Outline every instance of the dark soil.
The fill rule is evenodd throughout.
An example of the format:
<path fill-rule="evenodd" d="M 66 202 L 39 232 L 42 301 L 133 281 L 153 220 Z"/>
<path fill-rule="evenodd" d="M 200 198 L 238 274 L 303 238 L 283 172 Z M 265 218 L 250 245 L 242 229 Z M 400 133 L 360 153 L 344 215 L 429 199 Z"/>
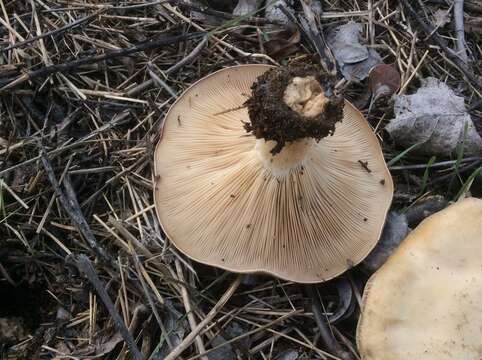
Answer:
<path fill-rule="evenodd" d="M 43 288 L 36 286 L 31 286 L 27 284 L 21 284 L 17 286 L 2 282 L 0 285 L 0 319 L 11 319 L 11 323 L 17 323 L 17 327 L 22 327 L 28 332 L 33 333 L 40 325 L 43 315 L 44 310 L 40 305 L 45 297 Z M 4 334 L 0 333 L 0 342 L 7 343 L 23 339 L 10 339 Z"/>
<path fill-rule="evenodd" d="M 276 154 L 280 152 L 286 143 L 302 138 L 309 137 L 319 140 L 334 133 L 336 123 L 342 119 L 344 102 L 342 97 L 335 95 L 333 90 L 335 79 L 314 65 L 293 65 L 288 67 L 274 68 L 258 78 L 257 82 L 252 85 L 252 97 L 247 101 L 250 123 L 245 124 L 245 128 L 257 138 L 276 141 L 277 145 L 271 150 L 272 154 Z M 328 100 L 322 113 L 314 117 L 307 118 L 292 110 L 283 100 L 284 91 L 294 77 L 306 77 L 313 76 L 320 84 Z"/>

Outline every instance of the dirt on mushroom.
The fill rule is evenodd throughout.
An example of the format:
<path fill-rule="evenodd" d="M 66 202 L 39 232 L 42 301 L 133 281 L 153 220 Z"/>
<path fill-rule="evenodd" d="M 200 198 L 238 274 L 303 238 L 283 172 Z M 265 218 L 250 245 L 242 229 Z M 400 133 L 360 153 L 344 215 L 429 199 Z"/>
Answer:
<path fill-rule="evenodd" d="M 274 68 L 259 77 L 252 87 L 252 95 L 246 103 L 250 119 L 245 125 L 246 130 L 258 138 L 277 141 L 277 145 L 271 150 L 272 154 L 276 154 L 280 152 L 286 142 L 291 142 L 300 138 L 309 137 L 319 140 L 334 133 L 336 123 L 342 119 L 344 101 L 342 97 L 334 95 L 335 78 L 326 73 L 318 66 L 305 64 L 307 65 L 291 65 L 286 67 Z M 323 111 L 318 115 L 307 119 L 294 111 L 283 102 L 283 96 L 289 83 L 296 77 L 307 77 L 312 75 L 320 84 L 328 100 Z"/>

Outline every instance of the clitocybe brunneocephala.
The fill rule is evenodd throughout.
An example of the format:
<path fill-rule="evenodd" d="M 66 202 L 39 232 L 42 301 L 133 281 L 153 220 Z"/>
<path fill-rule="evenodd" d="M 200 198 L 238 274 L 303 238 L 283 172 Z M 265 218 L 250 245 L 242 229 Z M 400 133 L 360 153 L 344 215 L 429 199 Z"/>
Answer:
<path fill-rule="evenodd" d="M 482 199 L 466 198 L 427 218 L 410 233 L 382 267 L 369 280 L 364 291 L 360 318 L 357 329 L 357 344 L 362 360 L 482 360 Z"/>
<path fill-rule="evenodd" d="M 393 193 L 393 184 L 376 137 L 359 111 L 333 92 L 333 79 L 311 66 L 276 68 L 265 65 L 241 65 L 220 70 L 196 82 L 182 94 L 166 115 L 162 136 L 155 150 L 155 205 L 163 230 L 179 250 L 196 261 L 236 272 L 261 272 L 297 282 L 310 283 L 325 281 L 338 275 L 362 260 L 377 243 Z"/>

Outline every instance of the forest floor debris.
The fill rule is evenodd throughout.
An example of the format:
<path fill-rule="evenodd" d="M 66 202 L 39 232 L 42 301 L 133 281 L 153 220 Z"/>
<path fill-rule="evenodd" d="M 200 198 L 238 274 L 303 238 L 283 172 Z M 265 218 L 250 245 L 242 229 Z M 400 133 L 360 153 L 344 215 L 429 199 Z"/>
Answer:
<path fill-rule="evenodd" d="M 0 0 L 0 294 L 11 294 L 0 298 L 0 319 L 22 323 L 22 340 L 12 337 L 0 344 L 0 357 L 7 359 L 97 358 L 128 359 L 138 352 L 144 359 L 161 359 L 175 351 L 185 359 L 247 358 L 260 359 L 337 359 L 321 339 L 311 300 L 301 285 L 264 276 L 237 283 L 236 275 L 194 263 L 183 256 L 166 240 L 156 217 L 152 195 L 152 150 L 159 137 L 165 112 L 185 88 L 202 77 L 224 67 L 243 63 L 288 64 L 314 61 L 331 66 L 337 52 L 327 47 L 328 30 L 354 22 L 360 26 L 359 43 L 367 52 L 376 51 L 383 63 L 392 66 L 400 75 L 399 96 L 415 94 L 429 76 L 447 85 L 465 106 L 464 114 L 471 117 L 476 132 L 482 132 L 482 49 L 480 45 L 482 8 L 476 0 L 465 0 L 463 11 L 466 19 L 464 38 L 456 31 L 454 17 L 460 27 L 460 8 L 444 1 L 320 1 L 321 9 L 281 0 L 297 21 L 312 13 L 314 17 L 296 25 L 280 9 L 265 18 L 264 7 L 240 17 L 232 14 L 237 2 L 220 1 L 154 0 L 146 2 L 81 0 L 46 0 L 12 1 Z M 394 212 L 407 213 L 434 195 L 441 197 L 442 206 L 469 193 L 482 195 L 481 154 L 458 150 L 453 154 L 417 153 L 415 145 L 399 145 L 384 128 L 395 117 L 393 100 L 376 101 L 369 111 L 370 87 L 364 75 L 353 81 L 338 68 L 338 90 L 361 109 L 378 136 L 395 183 Z M 362 291 L 369 274 L 357 266 L 337 279 L 315 287 L 323 318 L 328 318 L 342 308 L 344 314 L 328 325 L 338 346 L 356 359 L 355 331 Z M 79 258 L 91 265 L 89 280 L 77 266 Z M 225 306 L 211 311 L 226 292 Z M 289 47 L 283 48 L 279 37 L 288 39 Z M 441 14 L 441 10 L 450 15 L 450 22 Z M 189 307 L 194 318 L 188 319 Z"/>

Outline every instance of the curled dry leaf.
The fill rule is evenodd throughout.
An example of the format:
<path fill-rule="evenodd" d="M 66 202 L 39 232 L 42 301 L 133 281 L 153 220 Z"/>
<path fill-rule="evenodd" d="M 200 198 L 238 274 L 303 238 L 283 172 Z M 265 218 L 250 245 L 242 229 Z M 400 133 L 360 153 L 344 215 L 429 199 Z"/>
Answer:
<path fill-rule="evenodd" d="M 381 62 L 381 56 L 373 49 L 369 49 L 365 46 L 360 44 L 359 39 L 362 29 L 362 25 L 351 21 L 335 28 L 328 34 L 327 41 L 338 63 L 340 69 L 346 80 L 353 81 L 360 81 L 366 78 L 371 68 Z"/>
<path fill-rule="evenodd" d="M 464 98 L 456 95 L 445 83 L 431 77 L 423 80 L 423 85 L 414 95 L 401 95 L 395 97 L 394 110 L 396 117 L 385 127 L 397 144 L 403 147 L 408 147 L 415 144 L 419 144 L 413 151 L 423 154 L 449 156 L 456 150 L 457 146 L 463 142 L 465 154 L 479 154 L 482 150 L 482 140 L 475 128 L 471 118 L 467 112 L 464 103 Z"/>
<path fill-rule="evenodd" d="M 297 45 L 300 41 L 301 38 L 299 30 L 296 28 L 288 28 L 274 35 L 272 39 L 268 41 L 264 44 L 266 51 L 269 56 L 273 58 L 280 59 L 290 55 L 297 51 L 298 47 Z"/>
<path fill-rule="evenodd" d="M 388 97 L 394 94 L 400 87 L 400 74 L 393 66 L 385 64 L 378 64 L 371 69 L 369 73 L 369 78 L 368 83 L 370 92 L 372 93 L 373 101 L 375 101 L 382 96 L 386 96 Z"/>
<path fill-rule="evenodd" d="M 336 323 L 345 320 L 350 317 L 354 310 L 355 306 L 354 307 L 355 298 L 352 286 L 350 281 L 345 277 L 339 277 L 333 281 L 337 291 L 338 297 L 338 303 L 336 308 L 331 311 L 328 311 L 332 314 L 327 316 L 327 319 L 330 324 Z"/>
<path fill-rule="evenodd" d="M 380 268 L 408 234 L 410 230 L 408 225 L 406 216 L 393 211 L 388 214 L 382 234 L 380 239 L 376 246 L 373 250 L 363 262 L 363 266 L 370 272 L 374 272 Z"/>

